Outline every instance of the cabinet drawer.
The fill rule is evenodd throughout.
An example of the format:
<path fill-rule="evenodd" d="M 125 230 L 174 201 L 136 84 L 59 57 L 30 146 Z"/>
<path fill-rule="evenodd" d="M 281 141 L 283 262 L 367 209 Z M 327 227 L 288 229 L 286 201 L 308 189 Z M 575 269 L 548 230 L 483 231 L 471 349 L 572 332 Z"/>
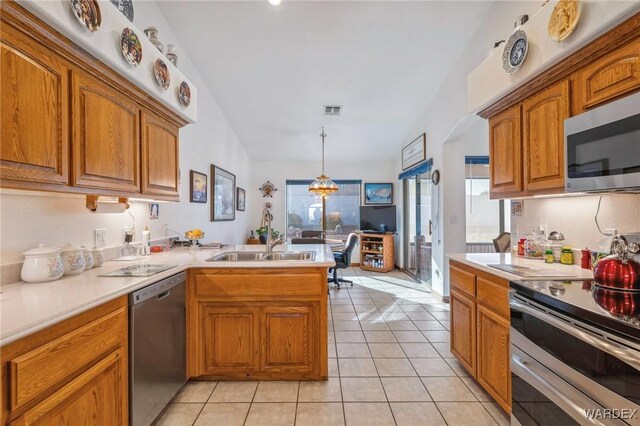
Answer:
<path fill-rule="evenodd" d="M 510 318 L 508 295 L 509 291 L 507 287 L 493 282 L 479 276 L 477 279 L 477 297 L 478 301 L 505 318 Z"/>
<path fill-rule="evenodd" d="M 225 270 L 217 269 L 204 272 L 195 272 L 195 284 L 194 293 L 196 297 L 218 297 L 223 294 L 225 298 L 246 296 L 253 298 L 263 296 L 320 296 L 326 293 L 327 284 L 324 273 L 313 271 L 306 272 L 300 271 L 276 269 L 257 269 L 250 272 L 234 270 Z"/>
<path fill-rule="evenodd" d="M 126 307 L 120 309 L 49 342 L 10 361 L 9 366 L 11 374 L 10 397 L 11 410 L 15 410 L 27 403 L 53 390 L 81 372 L 87 366 L 93 363 L 100 355 L 119 346 L 125 339 L 127 315 Z"/>
<path fill-rule="evenodd" d="M 472 273 L 452 265 L 450 268 L 450 283 L 452 288 L 455 288 L 469 295 L 474 296 L 476 295 L 476 276 Z"/>

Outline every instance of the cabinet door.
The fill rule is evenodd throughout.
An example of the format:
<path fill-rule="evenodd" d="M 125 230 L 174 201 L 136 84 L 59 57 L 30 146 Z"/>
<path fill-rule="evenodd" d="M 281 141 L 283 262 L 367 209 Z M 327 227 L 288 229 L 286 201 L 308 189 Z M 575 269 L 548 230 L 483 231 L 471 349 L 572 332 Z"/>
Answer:
<path fill-rule="evenodd" d="M 89 369 L 60 389 L 52 394 L 10 424 L 15 425 L 57 425 L 66 424 L 89 425 L 112 425 L 119 424 L 123 425 L 128 423 L 127 395 L 127 381 L 125 364 L 127 360 L 123 349 L 118 349 L 101 360 Z"/>
<path fill-rule="evenodd" d="M 509 321 L 482 305 L 477 306 L 477 331 L 478 347 L 477 380 L 506 411 L 510 413 L 511 399 L 511 383 L 509 341 Z"/>
<path fill-rule="evenodd" d="M 475 377 L 476 371 L 476 302 L 466 297 L 455 290 L 451 290 L 450 296 L 451 340 L 451 351 L 458 359 L 465 368 Z"/>
<path fill-rule="evenodd" d="M 201 355 L 201 361 L 200 374 L 219 374 L 245 372 L 250 373 L 258 371 L 259 334 L 259 308 L 250 306 L 236 307 L 224 307 L 202 302 L 200 308 L 202 319 L 202 334 L 199 339 L 198 350 Z"/>
<path fill-rule="evenodd" d="M 577 72 L 577 96 L 578 108 L 576 112 L 579 113 L 636 90 L 640 88 L 640 38 L 636 38 L 623 46 L 590 63 Z"/>
<path fill-rule="evenodd" d="M 521 132 L 521 114 L 520 105 L 516 105 L 489 119 L 490 143 L 490 186 L 491 198 L 498 198 L 522 191 L 522 155 Z"/>
<path fill-rule="evenodd" d="M 137 104 L 121 93 L 91 77 L 81 74 L 74 74 L 72 86 L 73 94 L 72 100 L 73 104 L 73 182 L 75 186 L 118 191 L 125 193 L 136 193 L 140 191 L 139 174 L 140 143 L 139 138 L 139 112 Z"/>
<path fill-rule="evenodd" d="M 179 147 L 178 128 L 167 121 L 147 111 L 143 111 L 142 116 L 142 166 L 141 170 L 142 194 L 173 197 L 178 198 L 178 170 L 179 166 L 178 153 Z"/>
<path fill-rule="evenodd" d="M 315 369 L 316 355 L 319 350 L 313 336 L 317 335 L 315 328 L 319 326 L 314 314 L 314 309 L 309 306 L 298 306 L 296 307 L 265 307 L 263 313 L 261 369 L 265 372 L 287 372 L 291 371 L 300 372 L 310 372 Z"/>
<path fill-rule="evenodd" d="M 524 160 L 524 189 L 528 191 L 557 190 L 552 192 L 564 192 L 564 120 L 569 117 L 569 81 L 565 80 L 542 91 L 525 100 L 523 104 L 523 138 Z"/>
<path fill-rule="evenodd" d="M 55 54 L 15 31 L 8 25 L 3 25 L 0 46 L 0 90 L 2 94 L 0 102 L 0 176 L 3 186 L 11 186 L 36 189 L 45 188 L 46 184 L 63 185 L 69 183 L 68 82 L 68 68 Z"/>

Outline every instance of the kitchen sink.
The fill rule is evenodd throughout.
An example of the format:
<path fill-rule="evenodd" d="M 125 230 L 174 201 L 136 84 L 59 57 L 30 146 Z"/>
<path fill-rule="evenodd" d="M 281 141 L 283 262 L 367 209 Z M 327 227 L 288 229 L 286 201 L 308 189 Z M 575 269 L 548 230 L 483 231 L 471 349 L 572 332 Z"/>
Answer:
<path fill-rule="evenodd" d="M 299 261 L 308 260 L 312 261 L 315 260 L 315 252 L 307 252 L 302 251 L 298 252 L 275 252 L 268 255 L 266 259 L 269 260 L 280 261 L 284 261 L 301 260 Z"/>
<path fill-rule="evenodd" d="M 276 252 L 269 254 L 265 252 L 226 252 L 218 254 L 206 260 L 209 262 L 224 262 L 253 261 L 311 261 L 315 260 L 315 252 L 305 251 L 291 251 L 287 252 Z"/>

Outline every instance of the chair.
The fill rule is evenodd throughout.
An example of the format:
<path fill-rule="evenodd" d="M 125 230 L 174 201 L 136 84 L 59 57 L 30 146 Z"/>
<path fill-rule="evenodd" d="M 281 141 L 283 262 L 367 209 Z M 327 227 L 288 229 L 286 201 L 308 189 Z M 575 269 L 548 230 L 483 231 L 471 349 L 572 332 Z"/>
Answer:
<path fill-rule="evenodd" d="M 338 288 L 340 288 L 340 283 L 350 283 L 352 287 L 354 282 L 341 278 L 337 276 L 338 269 L 345 269 L 350 267 L 351 263 L 351 259 L 352 253 L 358 241 L 358 235 L 352 232 L 348 237 L 344 251 L 334 252 L 334 259 L 337 265 L 333 268 L 333 272 L 332 276 L 329 280 L 329 282 L 335 283 Z"/>
<path fill-rule="evenodd" d="M 291 240 L 291 244 L 326 244 L 326 240 L 321 238 L 292 238 Z"/>
<path fill-rule="evenodd" d="M 502 232 L 497 238 L 493 239 L 494 248 L 497 253 L 505 253 L 509 251 L 511 245 L 510 232 Z"/>
<path fill-rule="evenodd" d="M 302 238 L 324 238 L 324 233 L 323 231 L 309 230 L 305 230 L 301 231 L 300 236 Z"/>

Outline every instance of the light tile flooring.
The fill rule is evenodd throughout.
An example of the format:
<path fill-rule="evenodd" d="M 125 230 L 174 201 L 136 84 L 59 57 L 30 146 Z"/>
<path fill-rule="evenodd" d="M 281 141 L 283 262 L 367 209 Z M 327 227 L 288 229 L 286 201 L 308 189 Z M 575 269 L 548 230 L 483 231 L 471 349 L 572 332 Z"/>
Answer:
<path fill-rule="evenodd" d="M 158 421 L 159 425 L 179 426 L 184 425 L 261 425 L 372 425 L 507 425 L 510 420 L 455 360 L 449 350 L 449 307 L 427 293 L 410 288 L 413 284 L 399 271 L 383 274 L 363 271 L 358 268 L 346 269 L 345 277 L 354 281 L 354 286 L 332 287 L 330 293 L 329 328 L 329 381 L 323 382 L 189 382 Z"/>

